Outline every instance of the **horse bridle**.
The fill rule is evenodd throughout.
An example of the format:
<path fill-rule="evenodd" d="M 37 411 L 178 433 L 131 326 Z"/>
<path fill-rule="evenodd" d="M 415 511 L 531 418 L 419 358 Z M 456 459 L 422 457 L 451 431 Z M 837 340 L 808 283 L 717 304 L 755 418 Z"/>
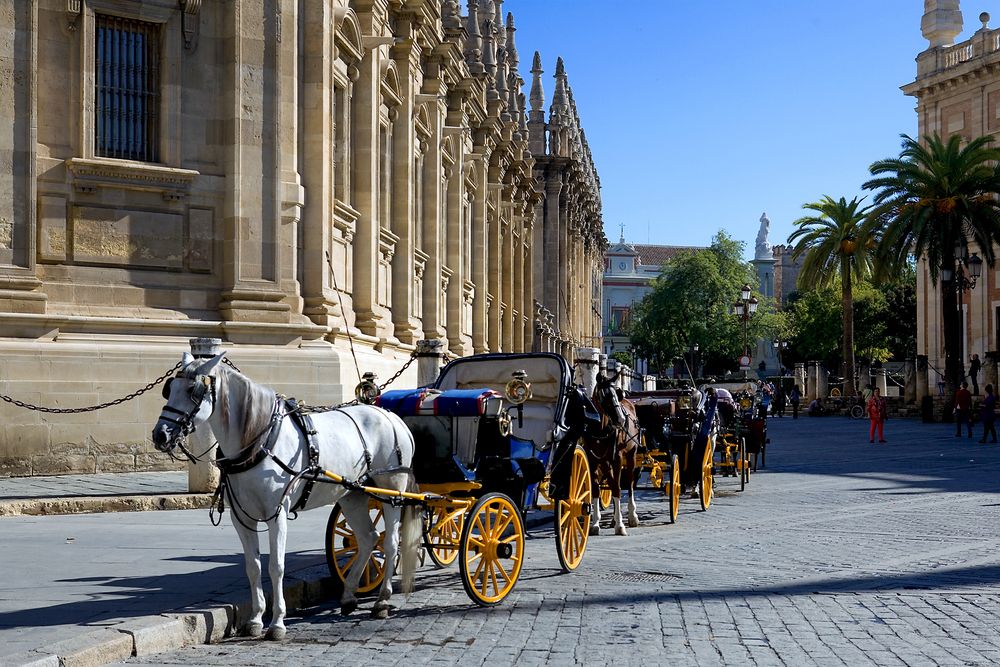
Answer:
<path fill-rule="evenodd" d="M 169 400 L 172 382 L 175 378 L 194 379 L 194 383 L 188 396 L 194 406 L 189 411 L 185 412 L 167 404 L 163 406 L 160 418 L 179 427 L 179 431 L 165 443 L 163 451 L 170 453 L 178 445 L 180 440 L 196 430 L 193 424 L 194 415 L 198 413 L 205 398 L 210 392 L 212 399 L 213 412 L 216 403 L 215 378 L 207 374 L 194 374 L 193 378 L 191 372 L 182 369 L 175 377 L 169 378 L 164 385 L 162 392 L 163 397 Z M 162 414 L 164 411 L 180 416 L 175 418 Z M 192 455 L 185 451 L 190 459 Z"/>

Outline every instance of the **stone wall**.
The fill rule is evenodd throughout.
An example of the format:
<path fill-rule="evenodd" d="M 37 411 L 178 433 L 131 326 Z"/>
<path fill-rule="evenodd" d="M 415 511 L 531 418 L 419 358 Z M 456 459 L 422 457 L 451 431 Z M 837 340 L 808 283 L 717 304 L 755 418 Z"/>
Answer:
<path fill-rule="evenodd" d="M 219 337 L 255 378 L 311 402 L 334 403 L 351 394 L 360 370 L 387 378 L 405 362 L 419 338 L 444 339 L 452 356 L 491 351 L 568 350 L 599 335 L 600 271 L 604 240 L 597 175 L 564 66 L 557 61 L 553 101 L 546 111 L 541 93 L 541 57 L 536 53 L 529 113 L 511 15 L 503 16 L 501 0 L 471 0 L 463 11 L 456 0 L 252 0 L 180 3 L 164 0 L 25 0 L 0 7 L 0 83 L 0 394 L 45 406 L 87 405 L 122 396 L 170 368 L 193 336 Z M 171 464 L 152 452 L 147 437 L 159 409 L 155 395 L 87 415 L 45 415 L 0 403 L 0 475 L 155 468 Z M 104 15 L 134 22 L 160 43 L 152 127 L 159 146 L 154 162 L 100 155 L 98 28 Z M 416 383 L 409 371 L 398 386 Z"/>

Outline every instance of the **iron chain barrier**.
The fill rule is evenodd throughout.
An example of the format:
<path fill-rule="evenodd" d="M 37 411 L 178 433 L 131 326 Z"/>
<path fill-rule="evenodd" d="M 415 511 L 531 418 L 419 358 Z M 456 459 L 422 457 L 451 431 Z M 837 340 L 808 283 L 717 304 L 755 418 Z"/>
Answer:
<path fill-rule="evenodd" d="M 17 407 L 49 414 L 76 414 L 96 411 L 119 405 L 132 400 L 150 391 L 170 377 L 182 366 L 184 362 L 179 362 L 163 374 L 141 388 L 122 397 L 100 404 L 89 406 L 69 408 L 56 408 L 31 404 L 1 393 L 0 400 Z M 357 398 L 337 405 L 321 406 L 310 406 L 300 403 L 300 407 L 303 411 L 314 412 L 323 412 L 359 403 Z M 385 382 L 377 386 L 380 392 L 400 377 L 417 357 L 415 350 L 402 367 Z M 222 361 L 238 372 L 242 372 L 228 357 L 224 357 Z"/>
<path fill-rule="evenodd" d="M 0 393 L 0 400 L 19 407 L 34 411 L 53 414 L 73 414 L 91 412 L 122 404 L 148 392 L 163 382 L 183 365 L 179 362 L 165 373 L 143 387 L 125 396 L 108 402 L 90 406 L 73 408 L 54 408 L 35 405 L 18 400 Z"/>

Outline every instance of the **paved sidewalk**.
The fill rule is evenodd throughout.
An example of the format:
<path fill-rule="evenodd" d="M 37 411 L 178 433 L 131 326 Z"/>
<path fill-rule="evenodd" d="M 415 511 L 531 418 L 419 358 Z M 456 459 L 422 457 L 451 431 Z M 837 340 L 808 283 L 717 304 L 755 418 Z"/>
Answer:
<path fill-rule="evenodd" d="M 221 639 L 240 625 L 249 597 L 239 541 L 227 515 L 219 527 L 210 525 L 207 509 L 196 510 L 99 513 L 64 515 L 23 515 L 0 517 L 0 564 L 0 666 L 25 665 L 102 665 L 123 660 L 130 655 L 169 650 L 187 644 Z M 286 562 L 286 584 L 290 609 L 316 603 L 325 597 L 324 535 L 327 512 L 306 512 L 290 524 Z M 140 490 L 148 496 L 117 496 L 120 506 L 139 504 L 165 490 L 142 475 L 120 475 L 91 486 L 77 478 L 60 480 L 50 488 L 38 485 L 38 480 L 0 480 L 4 502 L 10 502 L 20 484 L 39 506 L 51 500 L 55 485 L 104 498 L 113 487 L 123 494 Z"/>

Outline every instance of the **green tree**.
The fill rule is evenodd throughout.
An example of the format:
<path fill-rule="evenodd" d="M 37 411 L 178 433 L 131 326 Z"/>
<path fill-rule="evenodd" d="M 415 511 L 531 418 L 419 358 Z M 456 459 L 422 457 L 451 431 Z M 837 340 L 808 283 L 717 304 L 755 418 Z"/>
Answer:
<path fill-rule="evenodd" d="M 866 278 L 871 272 L 871 250 L 863 223 L 869 210 L 856 197 L 849 202 L 842 197 L 837 201 L 826 195 L 820 201 L 806 204 L 802 207 L 817 214 L 798 219 L 795 223 L 798 227 L 788 238 L 788 243 L 793 245 L 792 259 L 804 258 L 798 281 L 803 288 L 828 286 L 839 280 L 841 291 L 843 345 L 842 354 L 846 395 L 857 395 L 855 389 L 853 286 L 855 282 Z"/>
<path fill-rule="evenodd" d="M 977 247 L 986 265 L 992 268 L 995 263 L 994 245 L 1000 242 L 1000 204 L 995 196 L 1000 192 L 1000 150 L 993 147 L 991 137 L 976 138 L 964 145 L 960 135 L 953 135 L 945 142 L 937 134 L 923 138 L 926 146 L 904 134 L 900 156 L 881 160 L 870 165 L 870 171 L 875 177 L 864 184 L 864 188 L 876 191 L 870 226 L 881 234 L 876 253 L 876 265 L 879 276 L 894 275 L 908 262 L 911 253 L 918 259 L 926 260 L 932 283 L 936 285 L 942 270 L 954 271 L 958 259 L 963 259 L 971 244 Z M 941 311 L 944 319 L 945 379 L 949 393 L 955 390 L 965 374 L 961 354 L 962 317 L 957 308 L 957 292 L 954 282 L 947 282 L 941 290 Z"/>
<path fill-rule="evenodd" d="M 839 367 L 840 361 L 840 352 L 842 348 L 842 320 L 841 299 L 839 285 L 834 285 L 808 290 L 802 290 L 795 292 L 790 296 L 786 307 L 787 327 L 783 335 L 790 343 L 790 348 L 785 355 L 792 360 L 811 360 L 820 361 L 829 368 Z"/>
<path fill-rule="evenodd" d="M 653 283 L 652 290 L 636 307 L 631 327 L 631 343 L 637 355 L 650 361 L 660 372 L 668 368 L 672 359 L 689 355 L 694 344 L 699 343 L 699 355 L 703 361 L 706 372 L 716 372 L 723 368 L 732 368 L 736 357 L 742 352 L 743 326 L 729 313 L 731 305 L 743 284 L 756 285 L 755 273 L 751 264 L 743 259 L 744 245 L 720 231 L 714 238 L 709 248 L 680 253 L 666 262 L 661 273 Z M 773 325 L 773 316 L 769 314 L 767 304 L 762 303 L 756 316 L 750 321 L 749 338 L 754 341 Z"/>

